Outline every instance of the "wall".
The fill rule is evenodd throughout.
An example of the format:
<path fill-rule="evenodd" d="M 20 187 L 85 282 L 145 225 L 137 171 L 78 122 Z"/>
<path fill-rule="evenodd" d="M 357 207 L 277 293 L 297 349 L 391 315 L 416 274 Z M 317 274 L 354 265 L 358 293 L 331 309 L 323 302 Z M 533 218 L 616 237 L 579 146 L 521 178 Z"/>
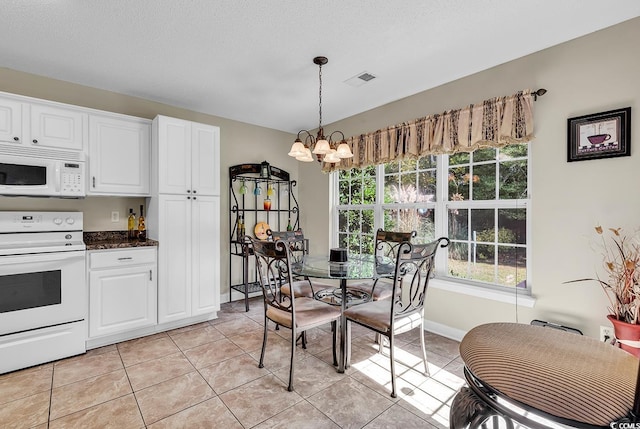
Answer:
<path fill-rule="evenodd" d="M 92 108 L 151 119 L 158 114 L 219 126 L 221 138 L 221 256 L 221 292 L 223 296 L 229 292 L 228 259 L 229 249 L 228 190 L 228 168 L 232 165 L 244 163 L 257 163 L 267 160 L 272 164 L 289 172 L 293 179 L 297 178 L 298 161 L 285 155 L 295 137 L 287 133 L 188 110 L 142 99 L 16 71 L 0 67 L 0 91 L 23 95 Z M 22 198 L 0 197 L 0 210 L 55 210 L 84 211 L 85 231 L 112 230 L 126 230 L 126 215 L 130 206 L 135 212 L 145 199 L 137 198 L 91 197 L 79 200 L 67 200 L 40 198 Z M 111 222 L 111 211 L 120 211 L 121 222 L 115 224 Z"/>
<path fill-rule="evenodd" d="M 526 323 L 535 318 L 578 327 L 589 336 L 597 336 L 601 325 L 610 325 L 606 318 L 608 301 L 596 283 L 562 284 L 567 280 L 593 276 L 601 261 L 588 245 L 595 225 L 621 227 L 630 232 L 639 227 L 640 199 L 636 196 L 640 175 L 640 144 L 637 130 L 632 130 L 632 155 L 628 157 L 567 163 L 567 118 L 630 106 L 632 110 L 632 127 L 640 126 L 640 89 L 637 73 L 640 68 L 640 58 L 632 53 L 637 51 L 636 41 L 640 39 L 640 17 L 621 24 L 386 105 L 327 126 L 328 130 L 340 129 L 347 135 L 354 135 L 430 114 L 438 113 L 496 96 L 507 95 L 524 88 L 546 88 L 549 92 L 535 103 L 535 141 L 531 143 L 532 194 L 532 260 L 531 284 L 536 303 L 533 309 L 477 298 L 437 289 L 430 289 L 426 316 L 429 320 L 464 332 L 481 323 L 492 321 L 518 321 Z M 318 164 L 301 165 L 299 169 L 303 224 L 315 250 L 327 249 L 329 242 L 328 176 L 320 173 Z"/>

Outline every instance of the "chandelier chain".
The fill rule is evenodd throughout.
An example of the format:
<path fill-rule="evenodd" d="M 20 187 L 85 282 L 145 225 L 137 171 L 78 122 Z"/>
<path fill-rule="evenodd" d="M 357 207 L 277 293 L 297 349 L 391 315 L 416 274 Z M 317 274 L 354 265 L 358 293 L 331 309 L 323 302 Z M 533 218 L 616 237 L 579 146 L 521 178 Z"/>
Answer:
<path fill-rule="evenodd" d="M 319 130 L 323 129 L 322 128 L 322 64 L 319 64 Z"/>

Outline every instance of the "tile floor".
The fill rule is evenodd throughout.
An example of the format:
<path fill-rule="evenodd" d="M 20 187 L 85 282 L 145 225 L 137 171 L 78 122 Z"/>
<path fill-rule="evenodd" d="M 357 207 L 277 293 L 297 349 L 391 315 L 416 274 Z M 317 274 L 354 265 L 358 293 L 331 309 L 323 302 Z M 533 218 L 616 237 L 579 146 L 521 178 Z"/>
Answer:
<path fill-rule="evenodd" d="M 390 398 L 389 358 L 378 354 L 371 331 L 353 327 L 352 367 L 344 374 L 338 374 L 331 364 L 331 334 L 328 326 L 308 332 L 308 350 L 297 349 L 294 384 L 295 392 L 287 392 L 290 330 L 270 330 L 264 369 L 258 368 L 262 335 L 262 302 L 254 299 L 248 313 L 241 302 L 223 304 L 219 319 L 89 351 L 85 354 L 0 376 L 0 428 L 69 428 L 257 428 L 448 428 L 449 405 L 458 388 L 463 384 L 462 369 L 457 342 L 425 332 L 431 377 L 423 376 L 418 331 L 399 336 L 397 353 L 398 399 Z"/>

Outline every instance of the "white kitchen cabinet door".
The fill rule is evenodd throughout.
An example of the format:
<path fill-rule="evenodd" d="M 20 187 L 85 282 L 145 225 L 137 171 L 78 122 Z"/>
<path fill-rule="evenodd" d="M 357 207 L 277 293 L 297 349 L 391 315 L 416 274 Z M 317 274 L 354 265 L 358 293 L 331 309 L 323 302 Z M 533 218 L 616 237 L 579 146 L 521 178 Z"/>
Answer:
<path fill-rule="evenodd" d="M 192 188 L 191 179 L 191 122 L 162 116 L 157 116 L 157 138 L 156 147 L 158 151 L 158 170 L 157 174 L 158 186 L 158 192 L 162 194 L 182 194 L 191 193 Z"/>
<path fill-rule="evenodd" d="M 22 120 L 22 104 L 21 102 L 9 99 L 0 98 L 0 141 L 16 143 L 23 143 Z"/>
<path fill-rule="evenodd" d="M 55 148 L 80 151 L 86 151 L 87 129 L 88 115 L 78 110 L 67 109 L 46 104 L 35 103 L 31 103 L 30 108 L 30 141 L 33 146 Z"/>
<path fill-rule="evenodd" d="M 192 123 L 192 146 L 191 155 L 192 191 L 200 195 L 220 195 L 219 144 L 219 127 L 196 123 Z"/>
<path fill-rule="evenodd" d="M 191 316 L 191 270 L 191 245 L 192 241 L 191 232 L 191 210 L 192 201 L 190 196 L 182 195 L 159 195 L 158 200 L 158 230 L 160 243 L 158 260 L 159 268 L 158 301 L 159 313 L 158 322 L 163 323 L 185 318 Z"/>
<path fill-rule="evenodd" d="M 89 310 L 89 336 L 94 337 L 125 332 L 137 328 L 156 325 L 157 304 L 156 293 L 157 288 L 155 266 L 147 266 L 127 267 L 90 271 Z"/>
<path fill-rule="evenodd" d="M 137 118 L 119 118 L 106 116 L 92 115 L 89 118 L 89 179 L 88 194 L 107 195 L 116 195 L 145 196 L 150 194 L 150 167 L 151 147 L 150 134 L 151 126 L 150 121 Z"/>
<path fill-rule="evenodd" d="M 219 290 L 220 268 L 219 256 L 220 212 L 220 197 L 199 195 L 192 200 L 192 222 L 191 226 L 192 246 L 191 260 L 192 274 L 192 316 L 219 311 Z"/>

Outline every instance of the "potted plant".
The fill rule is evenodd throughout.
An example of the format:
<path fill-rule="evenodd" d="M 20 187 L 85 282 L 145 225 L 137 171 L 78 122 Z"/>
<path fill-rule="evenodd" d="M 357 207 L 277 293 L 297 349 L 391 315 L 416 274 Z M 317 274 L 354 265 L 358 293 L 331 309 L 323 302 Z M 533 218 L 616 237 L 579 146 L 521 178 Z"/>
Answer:
<path fill-rule="evenodd" d="M 628 236 L 621 233 L 622 228 L 610 228 L 605 231 L 600 225 L 594 228 L 600 239 L 597 245 L 602 255 L 603 263 L 607 276 L 574 280 L 570 282 L 595 281 L 599 283 L 610 301 L 609 313 L 607 317 L 613 325 L 616 338 L 621 348 L 640 358 L 640 242 L 638 233 Z"/>

